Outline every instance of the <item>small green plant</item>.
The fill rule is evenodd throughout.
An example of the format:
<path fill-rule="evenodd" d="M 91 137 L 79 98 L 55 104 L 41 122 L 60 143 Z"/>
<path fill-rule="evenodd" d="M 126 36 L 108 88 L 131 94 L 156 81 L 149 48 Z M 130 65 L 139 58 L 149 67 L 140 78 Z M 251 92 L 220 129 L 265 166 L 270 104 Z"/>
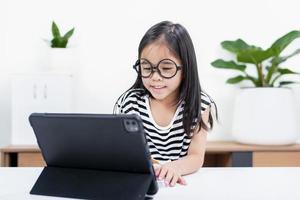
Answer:
<path fill-rule="evenodd" d="M 245 80 L 251 81 L 255 87 L 280 87 L 288 84 L 297 83 L 293 81 L 280 81 L 280 78 L 285 75 L 296 74 L 300 74 L 289 69 L 280 67 L 280 65 L 288 59 L 300 53 L 300 48 L 294 51 L 291 55 L 281 56 L 282 51 L 292 42 L 296 39 L 300 37 L 300 31 L 295 30 L 288 33 L 275 41 L 268 49 L 264 50 L 260 47 L 252 45 L 248 45 L 246 42 L 241 39 L 238 39 L 234 41 L 224 41 L 220 44 L 224 49 L 236 55 L 236 61 L 227 61 L 220 59 L 218 59 L 211 63 L 212 66 L 217 68 L 230 69 L 239 71 L 241 74 L 237 76 L 227 79 L 227 83 L 231 84 L 235 84 Z M 256 76 L 252 76 L 245 71 L 249 64 L 255 66 L 256 70 Z"/>
<path fill-rule="evenodd" d="M 51 41 L 51 47 L 54 48 L 66 48 L 66 47 L 68 43 L 69 38 L 73 35 L 74 31 L 74 28 L 69 31 L 63 36 L 61 36 L 59 29 L 55 22 L 53 20 L 52 25 L 52 31 L 53 39 Z"/>

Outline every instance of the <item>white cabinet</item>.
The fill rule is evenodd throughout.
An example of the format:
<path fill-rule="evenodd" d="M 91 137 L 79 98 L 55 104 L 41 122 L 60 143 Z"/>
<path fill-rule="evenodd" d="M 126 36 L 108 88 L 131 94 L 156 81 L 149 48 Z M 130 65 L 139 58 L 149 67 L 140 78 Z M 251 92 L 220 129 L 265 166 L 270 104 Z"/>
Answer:
<path fill-rule="evenodd" d="M 72 79 L 73 79 L 71 74 L 44 73 L 40 74 L 18 74 L 12 75 L 12 109 L 12 144 L 36 144 L 36 139 L 31 126 L 30 126 L 28 118 L 31 113 L 36 112 L 47 112 L 64 113 L 72 111 L 72 99 L 73 94 Z"/>

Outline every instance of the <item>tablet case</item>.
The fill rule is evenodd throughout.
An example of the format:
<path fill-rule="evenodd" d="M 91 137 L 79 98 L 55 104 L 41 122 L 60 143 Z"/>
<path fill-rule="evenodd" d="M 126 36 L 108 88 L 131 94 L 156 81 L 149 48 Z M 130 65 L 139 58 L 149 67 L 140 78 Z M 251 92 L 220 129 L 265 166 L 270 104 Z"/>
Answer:
<path fill-rule="evenodd" d="M 150 153 L 146 141 L 141 119 L 136 115 L 118 115 L 96 114 L 67 114 L 33 113 L 29 118 L 30 123 L 33 128 L 37 141 L 47 165 L 44 169 L 30 192 L 32 194 L 77 198 L 88 199 L 144 199 L 146 194 L 152 195 L 158 192 L 158 188 L 150 157 Z"/>

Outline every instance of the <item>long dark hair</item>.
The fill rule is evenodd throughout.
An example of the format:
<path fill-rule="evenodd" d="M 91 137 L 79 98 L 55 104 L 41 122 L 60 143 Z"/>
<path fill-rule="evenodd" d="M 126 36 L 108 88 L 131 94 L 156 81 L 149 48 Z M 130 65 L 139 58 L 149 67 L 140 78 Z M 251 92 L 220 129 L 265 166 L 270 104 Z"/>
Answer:
<path fill-rule="evenodd" d="M 138 52 L 138 58 L 141 59 L 141 54 L 144 48 L 148 45 L 158 40 L 161 40 L 165 42 L 170 50 L 181 60 L 183 68 L 182 70 L 183 74 L 183 78 L 180 86 L 180 90 L 179 103 L 184 102 L 183 117 L 183 127 L 187 135 L 191 137 L 195 129 L 200 130 L 203 128 L 206 130 L 212 129 L 213 125 L 213 120 L 211 112 L 209 114 L 209 127 L 203 122 L 201 114 L 201 88 L 199 80 L 198 73 L 196 57 L 194 47 L 191 39 L 187 31 L 183 26 L 179 24 L 175 24 L 169 21 L 163 21 L 153 26 L 146 32 L 141 41 L 139 45 Z M 149 91 L 147 91 L 142 82 L 141 76 L 138 76 L 134 84 L 129 90 L 139 88 L 144 90 L 147 94 L 151 95 Z M 216 106 L 214 102 L 213 103 L 216 109 Z M 216 113 L 217 115 L 217 108 Z"/>

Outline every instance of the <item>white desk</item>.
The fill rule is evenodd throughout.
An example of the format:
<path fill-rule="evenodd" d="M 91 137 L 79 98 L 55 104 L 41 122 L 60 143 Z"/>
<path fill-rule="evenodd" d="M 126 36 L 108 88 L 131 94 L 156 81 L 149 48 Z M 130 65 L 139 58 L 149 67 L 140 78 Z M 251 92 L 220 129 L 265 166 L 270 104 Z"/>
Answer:
<path fill-rule="evenodd" d="M 154 199 L 171 200 L 181 199 L 214 200 L 256 200 L 260 199 L 273 200 L 281 200 L 285 199 L 292 200 L 300 200 L 300 194 L 299 186 L 300 180 L 300 167 L 295 168 L 203 168 L 197 173 L 185 177 L 188 183 L 188 186 L 178 186 L 171 188 L 161 188 Z M 49 197 L 33 195 L 28 194 L 31 188 L 41 172 L 42 168 L 0 168 L 0 200 L 14 200 L 25 199 L 27 200 L 60 199 L 64 198 Z"/>

